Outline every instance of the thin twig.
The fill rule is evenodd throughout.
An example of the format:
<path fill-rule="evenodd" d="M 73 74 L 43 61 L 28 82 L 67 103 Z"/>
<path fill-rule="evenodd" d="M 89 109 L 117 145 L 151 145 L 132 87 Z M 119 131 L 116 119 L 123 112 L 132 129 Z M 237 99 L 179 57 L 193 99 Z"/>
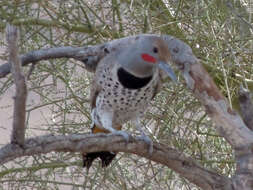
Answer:
<path fill-rule="evenodd" d="M 27 80 L 30 80 L 30 77 L 35 68 L 35 63 L 32 63 L 31 67 L 30 67 L 28 72 L 27 75 Z"/>

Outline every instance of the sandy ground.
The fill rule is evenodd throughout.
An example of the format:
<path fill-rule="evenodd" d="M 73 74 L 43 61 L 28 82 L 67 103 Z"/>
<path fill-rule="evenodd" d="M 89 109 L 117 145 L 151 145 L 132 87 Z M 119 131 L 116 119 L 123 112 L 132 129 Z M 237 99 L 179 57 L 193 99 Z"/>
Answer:
<path fill-rule="evenodd" d="M 0 122 L 1 120 L 0 127 L 0 145 L 2 145 L 10 142 L 10 138 L 12 129 L 13 111 L 13 105 L 14 101 L 13 98 L 15 94 L 15 90 L 12 86 L 12 88 L 8 89 L 4 94 L 0 95 Z M 40 126 L 41 128 L 42 119 L 42 115 L 48 117 L 50 117 L 48 112 L 44 109 L 37 109 L 39 110 L 34 110 L 31 114 L 29 118 L 29 126 L 33 126 L 34 130 L 29 129 L 29 136 L 33 136 L 42 135 L 42 134 L 41 130 L 35 130 Z M 29 93 L 27 99 L 27 104 L 29 104 L 33 102 L 40 102 L 39 97 L 32 93 Z"/>
<path fill-rule="evenodd" d="M 1 120 L 0 127 L 0 143 L 1 145 L 5 144 L 10 141 L 11 128 L 12 124 L 13 106 L 12 108 L 13 101 L 12 97 L 14 94 L 14 90 L 8 90 L 8 92 L 3 95 L 0 96 L 0 122 Z"/>
<path fill-rule="evenodd" d="M 0 145 L 6 144 L 6 143 L 10 141 L 11 128 L 13 111 L 13 98 L 12 98 L 15 92 L 15 90 L 14 89 L 10 89 L 4 94 L 0 94 Z M 2 47 L 0 47 L 0 55 L 2 55 L 5 51 L 6 50 Z M 0 59 L 0 65 L 5 63 L 3 63 Z M 1 86 L 3 84 L 0 84 L 0 88 Z M 3 37 L 2 34 L 0 37 Z"/>

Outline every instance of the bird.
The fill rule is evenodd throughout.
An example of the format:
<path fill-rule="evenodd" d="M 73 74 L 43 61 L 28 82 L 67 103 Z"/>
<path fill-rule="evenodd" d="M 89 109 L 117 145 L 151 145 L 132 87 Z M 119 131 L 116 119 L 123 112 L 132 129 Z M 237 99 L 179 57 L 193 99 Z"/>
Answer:
<path fill-rule="evenodd" d="M 178 80 L 176 76 L 169 64 L 170 60 L 170 55 L 168 47 L 162 38 L 158 36 L 143 36 L 141 37 L 136 37 L 135 42 L 124 49 L 110 53 L 101 60 L 97 65 L 93 80 L 91 84 L 90 99 L 92 124 L 91 128 L 93 133 L 109 133 L 121 135 L 128 143 L 129 137 L 128 133 L 122 130 L 122 126 L 129 121 L 135 122 L 136 127 L 141 133 L 141 137 L 149 146 L 149 152 L 152 153 L 152 142 L 148 136 L 143 132 L 140 120 L 140 117 L 144 114 L 148 107 L 150 102 L 160 90 L 162 83 L 162 74 L 166 73 L 174 81 Z M 102 151 L 102 152 L 83 153 L 83 167 L 89 169 L 96 158 L 100 158 L 102 163 L 102 167 L 107 167 L 115 157 L 117 153 L 115 152 Z"/>

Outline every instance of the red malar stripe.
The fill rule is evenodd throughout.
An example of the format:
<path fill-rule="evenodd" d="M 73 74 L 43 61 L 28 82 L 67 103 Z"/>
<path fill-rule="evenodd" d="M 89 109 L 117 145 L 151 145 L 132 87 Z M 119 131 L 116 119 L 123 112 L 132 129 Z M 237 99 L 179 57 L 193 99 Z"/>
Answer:
<path fill-rule="evenodd" d="M 155 63 L 156 61 L 156 59 L 152 56 L 151 56 L 148 54 L 142 54 L 141 56 L 144 61 Z"/>

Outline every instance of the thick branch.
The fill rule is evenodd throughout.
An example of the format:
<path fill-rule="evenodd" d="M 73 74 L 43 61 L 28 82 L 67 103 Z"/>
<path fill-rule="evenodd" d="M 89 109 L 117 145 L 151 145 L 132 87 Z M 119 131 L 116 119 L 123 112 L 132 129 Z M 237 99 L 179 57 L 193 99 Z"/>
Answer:
<path fill-rule="evenodd" d="M 253 173 L 253 151 L 252 147 L 248 147 L 246 146 L 235 150 L 236 166 L 236 174 L 234 177 L 233 181 L 235 189 L 252 189 L 253 185 L 253 177 L 252 179 Z M 241 86 L 239 90 L 239 99 L 240 109 L 242 117 L 248 128 L 252 131 L 253 129 L 253 106 L 252 104 L 250 92 Z"/>
<path fill-rule="evenodd" d="M 196 97 L 200 100 L 205 107 L 208 114 L 216 123 L 216 128 L 221 135 L 230 143 L 230 145 L 237 149 L 243 147 L 252 146 L 253 142 L 253 133 L 247 127 L 239 115 L 231 109 L 227 102 L 225 98 L 220 92 L 215 84 L 203 67 L 203 66 L 197 63 L 193 64 L 184 63 L 183 74 L 188 86 L 193 92 Z"/>
<path fill-rule="evenodd" d="M 14 108 L 13 125 L 13 129 L 12 133 L 11 142 L 23 146 L 25 137 L 25 117 L 26 113 L 25 109 L 26 103 L 27 91 L 26 87 L 25 78 L 23 74 L 22 75 L 20 59 L 18 53 L 18 30 L 15 26 L 7 25 L 6 33 L 7 43 L 8 41 L 9 59 L 9 64 L 12 65 L 12 69 L 11 69 L 14 80 L 15 86 L 16 84 L 16 92 L 14 100 Z"/>
<path fill-rule="evenodd" d="M 51 48 L 34 51 L 29 52 L 29 53 L 21 55 L 21 60 L 22 66 L 26 66 L 31 63 L 35 64 L 39 61 L 51 59 L 62 58 L 74 58 L 80 60 L 85 59 L 87 61 L 90 56 L 92 60 L 92 61 L 97 62 L 99 58 L 98 56 L 102 53 L 103 55 L 103 51 L 100 48 L 100 46 L 96 46 L 88 47 L 90 46 L 84 47 L 79 47 L 75 48 L 66 46 L 68 47 L 65 47 Z M 7 63 L 6 63 L 0 66 L 0 78 L 2 78 L 6 76 L 6 75 L 10 73 L 11 66 Z"/>
<path fill-rule="evenodd" d="M 26 54 L 21 55 L 20 57 L 22 65 L 22 66 L 26 66 L 31 63 L 35 64 L 39 61 L 52 59 L 61 58 L 73 58 L 78 60 L 83 61 L 88 64 L 85 64 L 87 70 L 95 70 L 95 68 L 93 68 L 96 64 L 105 54 L 103 50 L 103 45 L 98 45 L 98 46 L 76 47 L 77 48 L 68 46 L 62 47 L 44 49 L 40 50 L 32 51 Z M 6 63 L 0 66 L 0 78 L 4 77 L 10 73 L 11 66 L 7 63 Z"/>
<path fill-rule="evenodd" d="M 251 100 L 251 96 L 250 92 L 241 86 L 239 90 L 239 98 L 240 110 L 244 121 L 250 130 L 253 130 L 253 105 Z"/>
<path fill-rule="evenodd" d="M 83 135 L 55 136 L 51 135 L 32 138 L 25 141 L 24 148 L 11 144 L 4 146 L 0 151 L 0 164 L 1 164 L 19 157 L 43 153 L 48 153 L 53 151 L 62 152 L 83 152 L 106 151 L 126 152 L 133 153 L 159 163 L 167 166 L 177 172 L 185 178 L 206 190 L 217 189 L 225 189 L 230 186 L 230 180 L 223 176 L 217 174 L 202 167 L 191 158 L 184 155 L 183 153 L 176 150 L 154 142 L 154 149 L 152 155 L 149 155 L 148 151 L 148 147 L 145 142 L 137 138 L 130 137 L 129 143 L 126 143 L 123 137 L 115 135 L 97 134 L 98 135 L 90 134 L 85 134 Z"/>

